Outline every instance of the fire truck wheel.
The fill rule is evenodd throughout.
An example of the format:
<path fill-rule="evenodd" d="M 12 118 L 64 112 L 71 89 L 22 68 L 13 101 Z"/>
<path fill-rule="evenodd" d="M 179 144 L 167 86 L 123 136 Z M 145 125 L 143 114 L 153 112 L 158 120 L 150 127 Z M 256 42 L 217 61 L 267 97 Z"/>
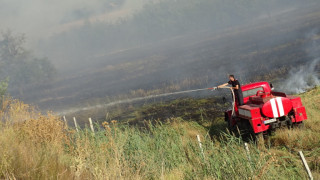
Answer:
<path fill-rule="evenodd" d="M 225 121 L 227 122 L 227 126 L 230 133 L 234 133 L 235 129 L 235 128 L 233 125 L 232 127 L 231 120 L 228 116 L 225 116 Z"/>
<path fill-rule="evenodd" d="M 232 127 L 229 117 L 227 121 L 228 128 L 230 132 L 233 132 L 234 128 Z"/>
<path fill-rule="evenodd" d="M 258 146 L 259 147 L 263 147 L 265 143 L 263 133 L 257 133 L 255 136 L 256 143 Z"/>

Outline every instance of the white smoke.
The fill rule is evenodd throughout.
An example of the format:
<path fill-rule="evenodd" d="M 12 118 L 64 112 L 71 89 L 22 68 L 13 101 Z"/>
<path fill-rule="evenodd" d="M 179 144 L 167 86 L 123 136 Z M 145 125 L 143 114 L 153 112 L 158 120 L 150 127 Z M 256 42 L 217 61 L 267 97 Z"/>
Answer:
<path fill-rule="evenodd" d="M 319 57 L 318 59 L 313 60 L 312 62 L 300 67 L 301 68 L 296 68 L 290 71 L 289 78 L 285 83 L 283 89 L 288 92 L 291 93 L 302 93 L 309 89 L 314 87 L 320 85 L 319 75 L 317 74 L 316 69 L 317 65 L 319 65 L 320 61 Z"/>
<path fill-rule="evenodd" d="M 4 30 L 9 29 L 19 33 L 24 33 L 29 38 L 27 42 L 34 46 L 40 39 L 47 38 L 56 33 L 67 31 L 72 28 L 83 25 L 85 22 L 104 21 L 109 21 L 120 18 L 124 18 L 132 13 L 132 12 L 140 10 L 144 4 L 151 0 L 123 0 L 123 3 L 111 3 L 117 1 L 105 0 L 68 0 L 64 1 L 44 0 L 0 0 L 0 19 L 1 25 L 0 30 Z M 113 10 L 109 9 L 113 6 Z"/>
<path fill-rule="evenodd" d="M 310 59 L 303 65 L 299 67 L 291 69 L 289 73 L 289 77 L 282 86 L 283 90 L 289 93 L 302 93 L 309 89 L 320 85 L 319 73 L 320 61 L 320 37 L 319 32 L 316 28 L 314 30 L 307 34 L 306 36 L 306 40 L 311 40 L 311 43 L 312 42 L 310 46 L 306 48 L 307 50 L 306 51 Z"/>

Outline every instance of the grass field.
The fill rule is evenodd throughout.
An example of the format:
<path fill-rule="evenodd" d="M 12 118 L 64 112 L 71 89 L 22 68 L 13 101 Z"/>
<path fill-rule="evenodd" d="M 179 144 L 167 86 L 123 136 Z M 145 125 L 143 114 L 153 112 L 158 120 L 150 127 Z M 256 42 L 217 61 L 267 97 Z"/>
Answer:
<path fill-rule="evenodd" d="M 307 175 L 299 158 L 298 151 L 303 150 L 315 178 L 320 179 L 320 122 L 319 118 L 320 112 L 320 87 L 300 95 L 306 108 L 309 117 L 304 129 L 278 130 L 265 146 L 258 146 L 253 143 L 249 143 L 250 152 L 249 157 L 244 148 L 242 140 L 231 135 L 226 132 L 223 120 L 218 118 L 212 123 L 213 135 L 210 135 L 210 118 L 204 119 L 205 123 L 201 121 L 193 121 L 180 114 L 165 121 L 147 121 L 142 125 L 137 126 L 119 123 L 115 120 L 96 125 L 96 131 L 95 136 L 89 129 L 84 128 L 78 133 L 73 129 L 67 128 L 60 118 L 53 115 L 42 115 L 36 112 L 33 107 L 8 98 L 2 99 L 0 115 L 3 121 L 0 126 L 1 131 L 0 142 L 0 179 L 307 179 Z M 202 140 L 203 154 L 195 137 L 199 134 Z"/>

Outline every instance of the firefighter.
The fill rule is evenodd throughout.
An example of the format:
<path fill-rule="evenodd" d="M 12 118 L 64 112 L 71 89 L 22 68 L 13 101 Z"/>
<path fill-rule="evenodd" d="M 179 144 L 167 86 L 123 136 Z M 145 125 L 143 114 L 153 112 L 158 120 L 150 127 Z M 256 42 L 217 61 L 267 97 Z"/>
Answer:
<path fill-rule="evenodd" d="M 229 79 L 228 83 L 223 84 L 217 87 L 216 88 L 216 89 L 224 87 L 230 84 L 231 85 L 233 85 L 229 88 L 232 89 L 234 91 L 236 103 L 237 103 L 239 107 L 240 106 L 244 104 L 243 100 L 243 96 L 241 88 L 241 86 L 238 80 L 235 79 L 234 75 L 229 75 Z"/>

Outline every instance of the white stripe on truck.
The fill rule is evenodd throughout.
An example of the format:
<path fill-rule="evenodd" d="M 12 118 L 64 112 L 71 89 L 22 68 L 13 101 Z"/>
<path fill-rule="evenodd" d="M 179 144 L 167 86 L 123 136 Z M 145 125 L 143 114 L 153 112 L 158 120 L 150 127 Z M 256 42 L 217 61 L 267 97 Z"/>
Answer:
<path fill-rule="evenodd" d="M 273 114 L 273 115 L 275 118 L 279 117 L 277 108 L 276 104 L 275 99 L 271 99 L 270 101 L 271 103 Z"/>
<path fill-rule="evenodd" d="M 283 104 L 281 98 L 282 97 L 278 97 L 276 98 L 279 110 L 280 117 L 284 116 L 285 115 L 284 110 Z"/>

